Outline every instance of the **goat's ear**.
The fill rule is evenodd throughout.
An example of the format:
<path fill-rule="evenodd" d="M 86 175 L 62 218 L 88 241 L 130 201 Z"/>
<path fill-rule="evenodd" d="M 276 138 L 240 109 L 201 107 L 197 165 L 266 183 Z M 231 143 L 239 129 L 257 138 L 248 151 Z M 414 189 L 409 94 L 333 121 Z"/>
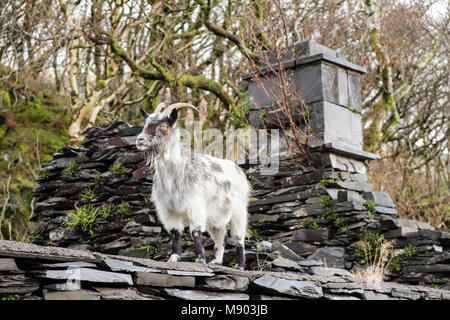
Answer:
<path fill-rule="evenodd" d="M 146 118 L 150 115 L 149 114 L 145 112 L 142 108 L 140 108 L 140 112 L 143 118 L 146 119 L 148 119 Z"/>
<path fill-rule="evenodd" d="M 170 114 L 169 118 L 169 122 L 171 126 L 176 122 L 178 116 L 177 109 L 173 109 Z"/>

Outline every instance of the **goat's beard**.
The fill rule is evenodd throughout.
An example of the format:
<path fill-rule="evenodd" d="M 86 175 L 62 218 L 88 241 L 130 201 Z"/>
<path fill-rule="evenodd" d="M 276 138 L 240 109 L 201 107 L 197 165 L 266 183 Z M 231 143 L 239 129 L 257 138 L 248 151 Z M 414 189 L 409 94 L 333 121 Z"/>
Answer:
<path fill-rule="evenodd" d="M 160 156 L 161 152 L 162 151 L 160 146 L 159 145 L 155 145 L 145 150 L 146 166 L 149 168 L 154 168 L 155 163 L 159 156 Z"/>

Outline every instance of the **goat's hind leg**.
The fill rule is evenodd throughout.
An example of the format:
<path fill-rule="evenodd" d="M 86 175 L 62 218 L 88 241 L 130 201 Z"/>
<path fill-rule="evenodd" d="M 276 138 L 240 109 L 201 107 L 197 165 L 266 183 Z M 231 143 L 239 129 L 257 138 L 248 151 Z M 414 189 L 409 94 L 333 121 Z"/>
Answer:
<path fill-rule="evenodd" d="M 222 265 L 224 252 L 225 246 L 225 244 L 226 228 L 214 228 L 214 227 L 209 230 L 208 230 L 210 235 L 214 242 L 214 246 L 213 257 L 211 261 L 209 263 Z"/>
<path fill-rule="evenodd" d="M 235 240 L 237 240 L 237 242 L 235 247 L 236 253 L 236 268 L 240 270 L 244 270 L 245 266 L 245 251 L 244 238 L 240 238 Z"/>
<path fill-rule="evenodd" d="M 195 262 L 203 263 L 207 263 L 206 262 L 205 252 L 203 246 L 202 232 L 198 229 L 191 229 L 191 235 L 194 242 L 194 244 Z"/>
<path fill-rule="evenodd" d="M 172 253 L 168 261 L 169 262 L 177 262 L 180 260 L 181 250 L 181 230 L 178 230 L 174 228 L 172 230 L 171 228 L 172 246 Z"/>
<path fill-rule="evenodd" d="M 246 211 L 242 210 L 240 211 L 243 214 L 236 214 L 232 216 L 231 221 L 231 235 L 236 243 L 236 248 L 235 246 L 236 254 L 236 267 L 240 270 L 244 270 L 245 266 L 245 240 L 247 225 L 247 220 Z"/>

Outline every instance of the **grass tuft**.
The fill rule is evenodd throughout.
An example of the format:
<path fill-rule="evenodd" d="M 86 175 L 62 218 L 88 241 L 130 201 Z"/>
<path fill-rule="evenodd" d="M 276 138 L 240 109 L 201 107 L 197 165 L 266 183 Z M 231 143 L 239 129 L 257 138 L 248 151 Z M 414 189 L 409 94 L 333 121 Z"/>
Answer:
<path fill-rule="evenodd" d="M 109 171 L 116 175 L 120 175 L 126 173 L 127 168 L 126 167 L 119 165 L 121 164 L 114 163 L 109 167 Z"/>
<path fill-rule="evenodd" d="M 71 221 L 65 224 L 69 227 L 74 228 L 78 228 L 82 231 L 88 233 L 93 237 L 95 234 L 92 229 L 98 214 L 100 208 L 96 208 L 91 204 L 87 205 L 80 207 L 76 207 L 76 212 L 73 216 Z"/>
<path fill-rule="evenodd" d="M 78 165 L 75 159 L 72 159 L 70 162 L 70 163 L 66 168 L 62 170 L 62 175 L 64 176 L 68 176 L 72 177 L 73 176 L 81 169 Z"/>

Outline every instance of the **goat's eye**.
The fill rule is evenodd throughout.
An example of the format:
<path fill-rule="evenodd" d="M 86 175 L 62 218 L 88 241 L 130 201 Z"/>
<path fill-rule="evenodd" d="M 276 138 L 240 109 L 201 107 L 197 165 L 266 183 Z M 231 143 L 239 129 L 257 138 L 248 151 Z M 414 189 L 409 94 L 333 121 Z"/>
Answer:
<path fill-rule="evenodd" d="M 147 126 L 145 130 L 146 130 L 146 132 L 150 133 L 154 133 L 155 129 L 154 126 L 148 125 L 150 126 Z"/>

